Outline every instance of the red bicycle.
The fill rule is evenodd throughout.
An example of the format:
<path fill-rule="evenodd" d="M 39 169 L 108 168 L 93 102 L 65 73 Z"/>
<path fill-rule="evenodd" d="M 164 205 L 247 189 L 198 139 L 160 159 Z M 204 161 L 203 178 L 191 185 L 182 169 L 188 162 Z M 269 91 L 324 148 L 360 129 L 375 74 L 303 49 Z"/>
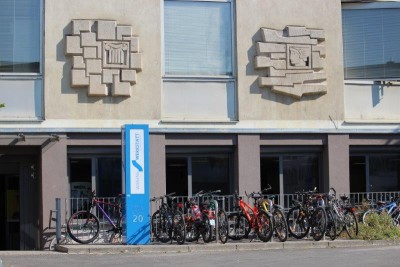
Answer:
<path fill-rule="evenodd" d="M 272 236 L 274 227 L 272 221 L 272 216 L 270 213 L 260 209 L 258 209 L 258 203 L 262 196 L 261 194 L 253 192 L 249 195 L 245 194 L 248 198 L 252 198 L 254 201 L 253 207 L 247 203 L 235 192 L 234 196 L 238 204 L 239 212 L 235 212 L 230 214 L 228 218 L 229 230 L 229 237 L 234 240 L 238 240 L 249 236 L 250 231 L 254 231 L 257 235 L 261 241 L 266 242 L 270 240 Z"/>

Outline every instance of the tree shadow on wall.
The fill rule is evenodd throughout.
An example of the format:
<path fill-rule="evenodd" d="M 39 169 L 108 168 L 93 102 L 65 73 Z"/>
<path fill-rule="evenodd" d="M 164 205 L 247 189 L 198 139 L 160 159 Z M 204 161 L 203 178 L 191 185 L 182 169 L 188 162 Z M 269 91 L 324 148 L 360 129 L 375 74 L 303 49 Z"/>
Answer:
<path fill-rule="evenodd" d="M 63 29 L 63 38 L 57 43 L 56 48 L 56 61 L 66 63 L 63 65 L 62 76 L 60 82 L 61 94 L 76 94 L 78 97 L 78 103 L 84 103 L 91 104 L 96 103 L 102 101 L 103 104 L 118 104 L 128 99 L 130 97 L 120 96 L 111 96 L 110 89 L 108 90 L 110 95 L 106 96 L 88 96 L 88 87 L 76 88 L 72 88 L 71 85 L 72 58 L 72 56 L 65 56 L 65 50 L 66 36 L 72 34 L 72 21 Z M 49 90 L 54 90 L 54 88 L 50 88 Z"/>

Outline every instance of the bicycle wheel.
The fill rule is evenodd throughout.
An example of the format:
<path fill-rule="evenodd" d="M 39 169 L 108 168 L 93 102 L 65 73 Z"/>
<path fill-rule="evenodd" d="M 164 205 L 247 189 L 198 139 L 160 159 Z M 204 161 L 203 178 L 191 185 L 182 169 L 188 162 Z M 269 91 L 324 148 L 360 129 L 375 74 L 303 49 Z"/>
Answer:
<path fill-rule="evenodd" d="M 197 227 L 195 226 L 195 222 L 193 219 L 189 219 L 188 217 L 187 221 L 185 218 L 186 237 L 186 241 L 191 242 L 198 240 L 199 236 L 199 233 Z"/>
<path fill-rule="evenodd" d="M 205 243 L 209 243 L 211 241 L 212 237 L 212 226 L 211 226 L 209 217 L 207 214 L 203 214 L 202 217 L 202 223 L 201 230 L 200 230 L 203 240 Z"/>
<path fill-rule="evenodd" d="M 179 245 L 184 244 L 186 236 L 185 224 L 184 217 L 181 212 L 176 210 L 174 213 L 173 218 L 173 230 L 174 238 L 177 242 Z"/>
<path fill-rule="evenodd" d="M 358 234 L 358 223 L 356 217 L 354 213 L 350 211 L 346 211 L 345 214 L 344 221 L 345 219 L 345 228 L 348 235 L 350 239 L 355 239 Z"/>
<path fill-rule="evenodd" d="M 287 240 L 288 234 L 288 228 L 286 220 L 284 214 L 281 209 L 275 208 L 273 211 L 273 220 L 274 230 L 276 235 L 281 242 L 285 242 Z"/>
<path fill-rule="evenodd" d="M 365 212 L 364 213 L 362 217 L 362 221 L 364 224 L 368 224 L 369 218 L 372 214 L 378 214 L 380 213 L 376 210 L 374 209 L 370 209 Z"/>
<path fill-rule="evenodd" d="M 109 240 L 109 243 L 114 244 L 122 244 L 123 242 L 122 238 L 123 234 L 123 231 L 126 227 L 126 218 L 123 214 L 122 216 L 117 218 L 115 224 L 116 226 L 117 227 L 112 229 L 112 233 Z M 126 232 L 125 235 L 126 237 Z"/>
<path fill-rule="evenodd" d="M 163 213 L 162 214 L 160 210 L 158 210 L 152 215 L 151 224 L 152 228 L 152 232 L 155 238 L 159 241 L 163 243 L 166 243 L 171 240 L 171 234 L 168 225 L 167 219 Z"/>
<path fill-rule="evenodd" d="M 247 218 L 243 214 L 239 213 L 233 213 L 228 216 L 228 237 L 233 240 L 240 240 L 244 238 L 247 238 L 250 232 L 250 224 Z"/>
<path fill-rule="evenodd" d="M 314 211 L 311 217 L 311 224 L 310 222 L 311 228 L 311 233 L 314 240 L 317 241 L 321 240 L 325 233 L 327 224 L 327 217 L 326 213 L 324 209 L 320 207 L 317 207 Z"/>
<path fill-rule="evenodd" d="M 308 234 L 310 227 L 309 221 L 307 215 L 307 211 L 299 206 L 290 209 L 287 215 L 287 219 L 288 231 L 291 235 L 297 239 L 301 239 L 305 237 Z"/>
<path fill-rule="evenodd" d="M 260 210 L 257 216 L 258 225 L 258 229 L 257 234 L 260 240 L 264 242 L 268 242 L 271 238 L 273 233 L 273 225 L 271 217 L 263 210 Z"/>
<path fill-rule="evenodd" d="M 218 231 L 219 239 L 223 244 L 227 242 L 228 236 L 228 222 L 226 213 L 222 210 L 221 209 L 218 213 Z"/>
<path fill-rule="evenodd" d="M 99 219 L 93 214 L 88 211 L 79 211 L 70 216 L 67 225 L 67 231 L 71 238 L 75 241 L 82 244 L 86 244 L 92 242 L 97 238 L 99 234 L 100 226 Z"/>
<path fill-rule="evenodd" d="M 326 210 L 327 218 L 327 224 L 326 231 L 326 235 L 330 237 L 331 240 L 335 240 L 337 236 L 337 234 L 336 229 L 337 229 L 336 225 L 336 221 L 334 217 L 333 213 L 331 209 L 327 209 L 329 210 Z"/>

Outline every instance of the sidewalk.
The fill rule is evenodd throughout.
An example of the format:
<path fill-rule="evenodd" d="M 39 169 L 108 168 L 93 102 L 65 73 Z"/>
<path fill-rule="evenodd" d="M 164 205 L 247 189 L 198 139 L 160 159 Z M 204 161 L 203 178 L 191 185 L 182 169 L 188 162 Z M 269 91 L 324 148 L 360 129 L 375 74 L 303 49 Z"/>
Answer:
<path fill-rule="evenodd" d="M 229 241 L 225 244 L 217 243 L 214 242 L 205 244 L 201 242 L 197 243 L 186 243 L 182 245 L 170 244 L 130 245 L 89 244 L 87 245 L 76 244 L 70 245 L 56 245 L 56 251 L 72 254 L 116 254 L 127 253 L 131 254 L 138 253 L 184 253 L 208 251 L 227 251 L 260 250 L 291 249 L 329 248 L 333 248 L 379 246 L 395 246 L 400 245 L 400 241 L 395 241 L 375 240 L 371 241 L 357 240 L 351 240 L 317 241 L 307 240 L 280 242 L 275 241 L 265 243 L 257 241 L 250 242 L 248 240 L 236 242 Z"/>

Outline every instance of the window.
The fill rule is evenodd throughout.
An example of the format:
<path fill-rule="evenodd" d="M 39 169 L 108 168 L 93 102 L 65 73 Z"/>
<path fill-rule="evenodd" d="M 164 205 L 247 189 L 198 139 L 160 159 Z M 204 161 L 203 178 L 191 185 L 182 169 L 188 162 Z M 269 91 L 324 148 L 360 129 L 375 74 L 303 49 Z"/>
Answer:
<path fill-rule="evenodd" d="M 203 121 L 224 122 L 237 120 L 235 73 L 233 49 L 233 39 L 234 32 L 233 28 L 234 0 L 164 0 L 164 69 L 162 118 L 166 121 Z"/>
<path fill-rule="evenodd" d="M 293 194 L 297 191 L 307 190 L 311 190 L 315 187 L 319 187 L 320 183 L 319 180 L 320 176 L 319 164 L 319 159 L 318 155 L 283 155 L 279 156 L 261 156 L 261 184 L 262 188 L 266 188 L 268 184 L 271 185 L 272 189 L 271 193 L 278 194 Z M 280 188 L 281 184 L 283 188 Z"/>
<path fill-rule="evenodd" d="M 221 190 L 221 195 L 227 195 L 231 193 L 233 184 L 232 177 L 232 157 L 228 154 L 218 154 L 210 155 L 206 154 L 200 155 L 167 154 L 166 165 L 166 185 L 167 193 L 175 192 L 179 196 L 185 196 L 194 194 L 202 190 L 206 191 L 215 190 Z"/>
<path fill-rule="evenodd" d="M 232 38 L 231 15 L 231 1 L 221 2 L 183 1 L 165 1 L 164 6 L 164 23 L 165 61 L 165 75 L 218 76 L 223 75 L 228 76 L 232 76 L 233 72 L 232 63 Z"/>
<path fill-rule="evenodd" d="M 322 190 L 324 185 L 323 178 L 321 171 L 322 161 L 322 156 L 318 148 L 313 148 L 308 152 L 296 152 L 295 149 L 282 147 L 278 149 L 287 150 L 283 153 L 276 152 L 278 148 L 272 148 L 263 147 L 260 162 L 261 188 L 267 188 L 269 184 L 272 189 L 268 192 L 271 194 L 279 194 L 279 204 L 285 208 L 289 208 L 295 192 L 312 190 L 316 187 L 318 190 Z"/>
<path fill-rule="evenodd" d="M 5 73 L 40 73 L 40 18 L 40 0 L 2 0 L 0 3 L 0 72 Z"/>
<path fill-rule="evenodd" d="M 400 153 L 367 153 L 363 155 L 352 155 L 350 158 L 350 186 L 351 192 L 377 192 L 398 191 L 400 188 Z"/>
<path fill-rule="evenodd" d="M 343 19 L 343 35 L 344 65 L 345 79 L 368 79 L 381 80 L 399 78 L 400 74 L 400 3 L 374 3 L 372 4 L 353 4 L 345 5 L 342 13 Z"/>

